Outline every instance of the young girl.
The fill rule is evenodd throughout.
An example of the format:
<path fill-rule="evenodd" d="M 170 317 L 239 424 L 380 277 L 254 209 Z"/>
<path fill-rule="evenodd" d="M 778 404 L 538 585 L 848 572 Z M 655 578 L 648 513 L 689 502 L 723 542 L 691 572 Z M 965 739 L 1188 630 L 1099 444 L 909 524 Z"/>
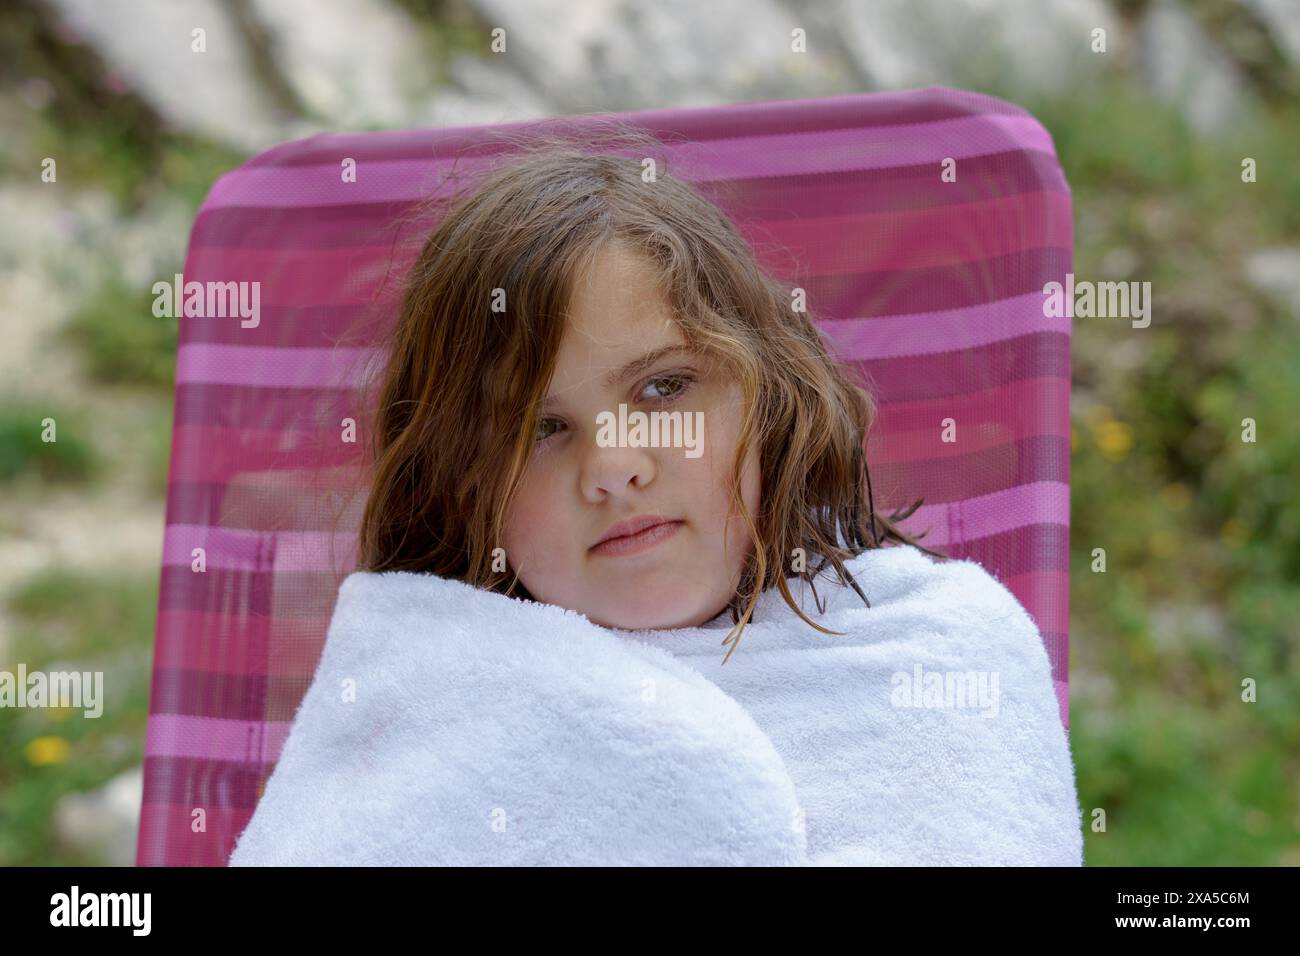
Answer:
<path fill-rule="evenodd" d="M 863 447 L 875 411 L 872 399 L 829 354 L 812 318 L 792 309 L 789 290 L 764 273 L 731 221 L 692 187 L 636 157 L 551 143 L 526 150 L 446 211 L 414 264 L 391 343 L 373 431 L 374 471 L 360 533 L 360 569 L 343 581 L 317 674 L 231 864 L 1080 864 L 1082 849 L 1073 767 L 1038 630 L 1013 595 L 974 562 L 948 560 L 916 543 L 875 510 Z M 672 426 L 647 432 L 613 426 L 638 416 Z"/>

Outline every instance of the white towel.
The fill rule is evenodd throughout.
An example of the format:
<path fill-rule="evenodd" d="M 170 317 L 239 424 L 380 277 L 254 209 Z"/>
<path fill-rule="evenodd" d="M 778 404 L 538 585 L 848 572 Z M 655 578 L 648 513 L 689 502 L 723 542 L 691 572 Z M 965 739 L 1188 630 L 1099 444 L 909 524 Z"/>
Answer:
<path fill-rule="evenodd" d="M 457 581 L 408 572 L 352 573 L 342 584 L 321 660 L 263 796 L 230 859 L 230 865 L 943 865 L 1082 865 L 1082 837 L 1073 766 L 1042 642 L 1030 616 L 1003 585 L 972 561 L 934 561 L 909 545 L 866 551 L 847 564 L 872 606 L 823 572 L 816 589 L 826 611 L 820 615 L 806 583 L 789 580 L 807 615 L 842 636 L 819 633 L 795 615 L 775 589 L 765 593 L 732 658 L 723 666 L 729 614 L 696 629 L 624 631 L 597 626 L 577 612 L 488 592 Z M 977 689 L 983 673 L 985 698 L 944 696 L 961 678 Z"/>

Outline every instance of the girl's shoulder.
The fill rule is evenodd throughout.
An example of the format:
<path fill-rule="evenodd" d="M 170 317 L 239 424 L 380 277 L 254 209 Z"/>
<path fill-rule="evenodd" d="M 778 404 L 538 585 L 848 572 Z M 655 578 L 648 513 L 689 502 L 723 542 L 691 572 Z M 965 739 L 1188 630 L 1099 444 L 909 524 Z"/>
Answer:
<path fill-rule="evenodd" d="M 912 545 L 899 544 L 880 548 L 867 549 L 844 563 L 873 606 L 917 600 L 942 593 L 948 603 L 972 609 L 982 606 L 992 611 L 1008 611 L 1013 604 L 1023 612 L 1023 608 L 1003 583 L 981 564 L 971 559 L 953 558 L 937 558 Z M 840 594 L 847 593 L 862 603 L 850 585 L 841 585 Z"/>
<path fill-rule="evenodd" d="M 943 565 L 951 562 L 941 562 L 912 545 L 899 544 L 878 548 L 868 548 L 844 561 L 844 566 L 853 583 L 844 581 L 829 562 L 819 555 L 809 561 L 809 566 L 822 568 L 811 580 L 819 599 L 818 605 L 826 608 L 825 614 L 856 607 L 868 607 L 863 598 L 873 607 L 907 600 L 928 587 L 933 587 L 944 575 Z M 787 582 L 794 593 L 810 593 L 811 589 L 802 577 L 792 577 Z"/>
<path fill-rule="evenodd" d="M 927 631 L 940 641 L 968 651 L 975 649 L 986 660 L 1032 660 L 1037 664 L 1046 655 L 1038 625 L 1021 602 L 1002 581 L 976 560 L 956 558 L 938 559 L 909 544 L 878 549 L 869 549 L 845 563 L 870 603 L 870 611 L 851 587 L 838 587 L 833 601 L 840 609 L 862 608 L 861 622 L 887 625 L 894 621 Z"/>

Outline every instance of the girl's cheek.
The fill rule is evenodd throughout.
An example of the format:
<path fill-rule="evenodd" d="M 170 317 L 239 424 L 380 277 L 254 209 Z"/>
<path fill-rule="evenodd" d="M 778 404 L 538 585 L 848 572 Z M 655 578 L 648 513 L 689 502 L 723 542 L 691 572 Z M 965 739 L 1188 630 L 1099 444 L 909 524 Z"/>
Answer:
<path fill-rule="evenodd" d="M 508 549 L 512 542 L 517 548 L 524 543 L 535 540 L 537 532 L 541 529 L 546 513 L 544 505 L 547 494 L 543 470 L 530 465 L 514 500 L 508 523 L 510 543 L 505 545 Z"/>

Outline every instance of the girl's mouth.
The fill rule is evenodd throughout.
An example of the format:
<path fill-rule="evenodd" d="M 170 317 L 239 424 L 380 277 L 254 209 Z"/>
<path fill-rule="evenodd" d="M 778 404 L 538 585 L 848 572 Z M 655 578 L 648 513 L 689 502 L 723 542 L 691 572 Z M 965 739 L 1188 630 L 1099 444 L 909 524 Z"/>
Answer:
<path fill-rule="evenodd" d="M 607 539 L 594 546 L 590 550 L 592 554 L 606 556 L 621 556 L 639 553 L 654 547 L 675 535 L 684 522 L 679 520 L 670 520 L 647 527 L 634 534 Z"/>

